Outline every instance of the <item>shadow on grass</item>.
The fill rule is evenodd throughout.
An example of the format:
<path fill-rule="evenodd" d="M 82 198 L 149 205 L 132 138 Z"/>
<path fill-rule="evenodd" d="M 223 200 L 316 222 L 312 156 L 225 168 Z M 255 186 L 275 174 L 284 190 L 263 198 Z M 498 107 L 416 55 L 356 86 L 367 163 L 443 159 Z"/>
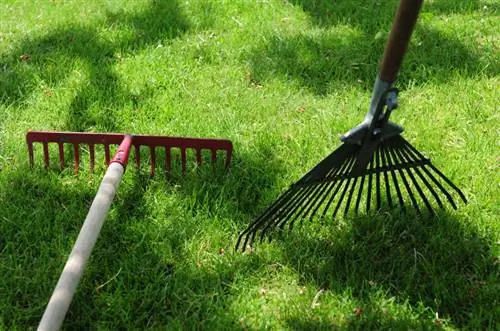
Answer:
<path fill-rule="evenodd" d="M 277 161 L 270 158 L 269 151 L 263 151 L 261 155 L 237 155 L 230 174 L 215 173 L 211 170 L 189 173 L 186 178 L 173 177 L 167 181 L 160 173 L 151 179 L 146 171 L 128 169 L 100 236 L 65 322 L 66 329 L 117 328 L 240 329 L 239 318 L 231 308 L 233 301 L 243 294 L 234 290 L 236 280 L 255 276 L 256 270 L 269 263 L 264 256 L 223 253 L 232 249 L 238 224 L 250 218 L 283 170 Z M 308 319 L 308 314 L 292 315 L 285 318 L 290 329 L 361 329 L 399 328 L 426 329 L 434 326 L 432 319 L 425 316 L 415 319 L 415 312 L 425 315 L 428 309 L 439 312 L 440 318 L 449 319 L 454 326 L 473 329 L 494 327 L 496 321 L 493 311 L 497 296 L 498 261 L 494 255 L 492 238 L 480 234 L 473 225 L 444 212 L 433 218 L 399 215 L 394 212 L 372 217 L 353 217 L 337 224 L 319 226 L 310 232 L 307 226 L 298 226 L 278 242 L 278 260 L 296 272 L 300 283 L 342 296 L 347 291 L 359 304 L 363 313 L 339 320 L 341 325 L 332 325 L 331 318 Z M 37 324 L 94 195 L 101 176 L 79 177 L 60 175 L 55 172 L 22 169 L 1 179 L 6 185 L 0 188 L 0 198 L 3 220 L 0 224 L 0 274 L 8 275 L 0 285 L 5 300 L 2 312 L 4 328 L 33 327 Z M 377 296 L 381 294 L 416 311 L 406 316 L 405 311 L 385 312 Z"/>
<path fill-rule="evenodd" d="M 6 73 L 0 84 L 0 100 L 5 104 L 21 102 L 30 96 L 33 92 L 42 88 L 47 96 L 51 95 L 50 88 L 58 85 L 71 78 L 80 62 L 87 68 L 88 79 L 76 89 L 68 110 L 65 130 L 74 131 L 87 131 L 97 127 L 102 131 L 115 131 L 119 128 L 120 122 L 113 112 L 128 105 L 136 107 L 141 98 L 123 89 L 119 78 L 112 67 L 120 60 L 120 52 L 135 51 L 154 43 L 163 42 L 179 37 L 189 30 L 189 20 L 184 15 L 177 1 L 152 1 L 144 11 L 133 13 L 126 13 L 122 10 L 115 12 L 108 12 L 105 23 L 111 30 L 119 28 L 119 36 L 114 39 L 102 37 L 97 29 L 90 26 L 76 25 L 57 27 L 37 40 L 28 38 L 11 53 L 5 56 L 6 62 L 1 64 Z"/>
<path fill-rule="evenodd" d="M 359 303 L 362 313 L 347 320 L 341 329 L 421 329 L 434 328 L 431 317 L 425 325 L 424 320 L 407 319 L 403 316 L 393 316 L 385 311 L 380 302 L 373 301 L 374 294 L 382 292 L 388 298 L 395 297 L 397 303 L 408 303 L 418 311 L 422 305 L 439 312 L 439 317 L 450 320 L 452 324 L 460 328 L 475 329 L 494 329 L 498 320 L 493 309 L 498 296 L 498 259 L 492 250 L 493 238 L 478 233 L 473 224 L 458 219 L 444 211 L 434 218 L 412 215 L 398 215 L 394 212 L 387 215 L 353 217 L 319 231 L 308 231 L 305 227 L 287 234 L 287 239 L 280 242 L 284 261 L 297 271 L 303 283 L 311 283 L 326 291 L 342 294 L 348 288 Z M 306 330 L 329 327 L 327 322 L 309 320 L 289 320 L 290 326 L 294 329 Z"/>
<path fill-rule="evenodd" d="M 213 329 L 238 329 L 238 318 L 227 308 L 232 302 L 231 286 L 236 274 L 245 275 L 253 271 L 254 260 L 222 253 L 221 249 L 231 251 L 235 229 L 227 220 L 248 218 L 266 190 L 273 187 L 275 179 L 282 171 L 266 150 L 259 156 L 236 154 L 230 173 L 216 172 L 209 166 L 188 173 L 186 177 L 174 176 L 167 179 L 159 171 L 154 178 L 150 178 L 148 169 L 130 169 L 126 172 L 65 320 L 64 328 L 73 330 L 105 328 L 114 329 L 146 328 Z M 0 325 L 6 329 L 36 327 L 96 192 L 102 174 L 74 176 L 41 169 L 20 168 L 19 172 L 3 173 L 5 186 L 0 188 L 0 204 L 4 221 L 0 222 L 0 274 L 9 275 L 0 285 L 5 305 L 0 305 L 2 311 Z"/>
<path fill-rule="evenodd" d="M 370 90 L 378 70 L 378 67 L 396 8 L 395 4 L 387 5 L 381 2 L 366 3 L 361 1 L 310 1 L 294 0 L 290 2 L 305 11 L 315 25 L 321 28 L 320 32 L 315 34 L 274 35 L 268 38 L 266 43 L 256 48 L 248 57 L 252 69 L 251 79 L 258 84 L 279 74 L 295 81 L 318 95 L 325 95 L 337 89 L 344 89 L 346 84 L 357 86 Z M 417 25 L 416 32 L 402 67 L 399 80 L 403 86 L 413 82 L 423 83 L 430 80 L 444 82 L 457 70 L 463 75 L 473 76 L 479 74 L 496 75 L 497 71 L 481 54 L 481 50 L 466 46 L 459 38 L 453 36 L 423 25 Z M 457 10 L 461 8 L 460 4 L 439 6 L 440 12 Z M 463 6 L 471 10 L 482 10 L 478 1 L 476 6 Z M 431 5 L 427 10 L 432 12 L 433 8 Z"/>
<path fill-rule="evenodd" d="M 373 24 L 375 18 L 376 22 L 388 27 L 392 20 L 398 1 L 390 1 L 390 5 L 377 1 L 367 3 L 360 0 L 344 1 L 337 1 L 317 0 L 313 1 L 303 0 L 289 0 L 290 3 L 303 9 L 310 17 L 314 24 L 323 27 L 335 26 L 339 22 L 348 22 L 361 27 L 365 30 L 375 31 L 377 24 Z M 472 13 L 481 11 L 486 9 L 494 11 L 498 8 L 498 5 L 492 2 L 480 0 L 458 1 L 434 1 L 424 2 L 422 12 L 430 12 L 438 14 Z"/>

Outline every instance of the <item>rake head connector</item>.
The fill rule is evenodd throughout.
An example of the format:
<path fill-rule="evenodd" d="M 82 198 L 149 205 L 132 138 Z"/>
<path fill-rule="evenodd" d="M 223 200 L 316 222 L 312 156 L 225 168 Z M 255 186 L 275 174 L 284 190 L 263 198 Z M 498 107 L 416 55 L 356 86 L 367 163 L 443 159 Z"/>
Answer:
<path fill-rule="evenodd" d="M 376 94 L 379 99 L 374 110 L 368 114 L 364 122 L 342 137 L 344 144 L 328 156 L 286 191 L 241 233 L 236 244 L 236 250 L 244 250 L 253 243 L 257 236 L 262 240 L 269 234 L 276 230 L 292 229 L 297 220 L 333 219 L 340 214 L 346 215 L 350 212 L 357 214 L 364 209 L 367 213 L 372 209 L 393 208 L 399 207 L 403 212 L 410 204 L 418 213 L 426 209 L 432 214 L 436 205 L 443 209 L 446 201 L 456 210 L 457 205 L 451 192 L 455 192 L 466 203 L 465 195 L 440 171 L 425 157 L 400 135 L 402 128 L 388 120 L 391 113 L 397 106 L 397 90 L 386 86 L 379 86 L 385 92 Z"/>
<path fill-rule="evenodd" d="M 202 160 L 202 151 L 206 150 L 210 151 L 210 161 L 215 165 L 217 158 L 217 151 L 225 151 L 225 165 L 227 169 L 230 164 L 232 156 L 232 145 L 231 141 L 222 139 L 207 139 L 178 137 L 143 135 L 132 135 L 132 141 L 131 145 L 134 147 L 135 161 L 135 166 L 139 167 L 141 156 L 141 147 L 148 149 L 150 154 L 150 174 L 154 176 L 156 165 L 157 152 L 163 150 L 165 157 L 165 162 L 164 166 L 167 173 L 170 173 L 172 166 L 172 150 L 177 149 L 180 151 L 180 160 L 183 173 L 186 171 L 187 159 L 187 151 L 191 150 L 195 152 L 196 163 L 201 166 Z M 45 167 L 49 167 L 50 163 L 49 148 L 49 144 L 57 144 L 59 164 L 61 170 L 65 165 L 65 145 L 69 143 L 73 152 L 75 173 L 79 172 L 80 160 L 80 145 L 88 145 L 90 171 L 93 172 L 95 165 L 95 154 L 96 146 L 101 145 L 104 147 L 105 161 L 106 166 L 111 163 L 111 146 L 119 146 L 125 138 L 126 134 L 108 133 L 53 132 L 43 131 L 31 131 L 26 134 L 26 139 L 28 147 L 30 167 L 34 165 L 34 143 L 41 143 L 43 148 L 43 158 Z"/>

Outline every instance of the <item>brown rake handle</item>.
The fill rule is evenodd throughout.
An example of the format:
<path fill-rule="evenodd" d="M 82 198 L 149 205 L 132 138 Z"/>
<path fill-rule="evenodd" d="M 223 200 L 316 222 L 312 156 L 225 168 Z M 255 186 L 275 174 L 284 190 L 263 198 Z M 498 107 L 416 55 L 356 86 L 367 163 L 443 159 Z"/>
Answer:
<path fill-rule="evenodd" d="M 85 266 L 98 237 L 101 229 L 117 190 L 124 172 L 132 142 L 132 136 L 125 136 L 106 172 L 75 243 L 62 272 L 44 313 L 37 330 L 59 330 L 63 322 L 77 288 L 79 282 L 84 271 Z"/>
<path fill-rule="evenodd" d="M 388 42 L 387 42 L 380 67 L 380 77 L 383 81 L 391 83 L 395 80 L 411 37 L 423 0 L 401 0 L 398 7 L 390 34 Z"/>

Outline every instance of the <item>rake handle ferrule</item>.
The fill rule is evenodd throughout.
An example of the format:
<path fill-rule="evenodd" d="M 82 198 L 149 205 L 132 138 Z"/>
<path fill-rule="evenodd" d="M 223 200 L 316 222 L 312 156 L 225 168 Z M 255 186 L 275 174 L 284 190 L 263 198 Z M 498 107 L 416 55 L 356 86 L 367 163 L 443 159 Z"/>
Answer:
<path fill-rule="evenodd" d="M 116 151 L 114 156 L 112 160 L 111 159 L 110 164 L 114 163 L 118 163 L 121 164 L 124 168 L 128 165 L 129 156 L 132 144 L 133 138 L 131 135 L 125 135 L 123 140 Z"/>
<path fill-rule="evenodd" d="M 401 65 L 415 25 L 417 20 L 418 16 L 423 0 L 401 0 L 398 7 L 388 41 L 386 45 L 382 61 L 380 67 L 380 78 L 384 81 L 390 83 L 396 80 L 397 74 Z"/>

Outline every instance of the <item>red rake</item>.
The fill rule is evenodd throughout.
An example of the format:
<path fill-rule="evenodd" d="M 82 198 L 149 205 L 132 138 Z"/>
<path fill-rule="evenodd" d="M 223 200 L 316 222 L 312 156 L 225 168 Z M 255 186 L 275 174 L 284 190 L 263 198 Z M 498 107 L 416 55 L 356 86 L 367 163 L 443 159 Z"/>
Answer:
<path fill-rule="evenodd" d="M 80 164 L 80 145 L 88 145 L 90 157 L 90 170 L 94 171 L 96 145 L 104 145 L 106 163 L 108 167 L 82 227 L 50 299 L 37 330 L 58 330 L 61 326 L 84 270 L 85 265 L 91 253 L 115 195 L 128 162 L 130 151 L 133 145 L 135 152 L 135 163 L 137 167 L 140 162 L 140 151 L 143 146 L 149 148 L 151 166 L 150 174 L 154 175 L 156 164 L 156 155 L 157 149 L 164 149 L 165 155 L 165 170 L 170 173 L 172 166 L 172 149 L 180 149 L 182 172 L 186 172 L 187 156 L 187 150 L 195 150 L 197 164 L 202 165 L 202 150 L 210 150 L 211 156 L 211 162 L 215 165 L 217 158 L 217 151 L 221 150 L 226 152 L 226 158 L 225 167 L 229 167 L 232 155 L 232 143 L 228 140 L 139 135 L 130 135 L 110 133 L 86 133 L 29 131 L 26 137 L 28 148 L 30 165 L 34 166 L 34 143 L 42 143 L 43 149 L 44 167 L 50 167 L 49 144 L 57 143 L 58 147 L 60 168 L 64 168 L 64 144 L 71 144 L 73 148 L 75 172 L 78 172 Z M 110 157 L 110 145 L 119 145 L 112 159 Z"/>
<path fill-rule="evenodd" d="M 183 172 L 186 172 L 187 156 L 187 150 L 190 149 L 196 152 L 196 161 L 198 165 L 202 165 L 202 150 L 210 150 L 211 154 L 211 162 L 215 165 L 217 157 L 217 151 L 221 150 L 226 152 L 226 160 L 225 167 L 229 167 L 232 155 L 232 144 L 230 140 L 216 139 L 207 139 L 163 136 L 139 135 L 132 135 L 132 145 L 135 151 L 135 166 L 138 167 L 140 163 L 140 151 L 141 145 L 149 149 L 151 157 L 151 168 L 150 173 L 154 176 L 156 164 L 156 149 L 164 149 L 165 157 L 165 171 L 171 172 L 172 154 L 172 149 L 179 149 L 181 157 L 181 164 Z M 30 167 L 34 165 L 34 151 L 33 144 L 38 142 L 42 144 L 43 148 L 43 157 L 45 167 L 49 167 L 49 143 L 56 143 L 58 146 L 59 158 L 59 168 L 63 169 L 65 164 L 64 153 L 64 144 L 71 144 L 73 147 L 75 172 L 78 173 L 80 162 L 80 146 L 83 144 L 88 145 L 90 158 L 90 171 L 93 172 L 95 165 L 95 151 L 96 145 L 103 145 L 104 147 L 106 165 L 110 165 L 110 145 L 116 145 L 117 146 L 121 144 L 125 136 L 124 134 L 110 133 L 93 133 L 63 132 L 29 131 L 26 136 L 29 154 Z"/>

